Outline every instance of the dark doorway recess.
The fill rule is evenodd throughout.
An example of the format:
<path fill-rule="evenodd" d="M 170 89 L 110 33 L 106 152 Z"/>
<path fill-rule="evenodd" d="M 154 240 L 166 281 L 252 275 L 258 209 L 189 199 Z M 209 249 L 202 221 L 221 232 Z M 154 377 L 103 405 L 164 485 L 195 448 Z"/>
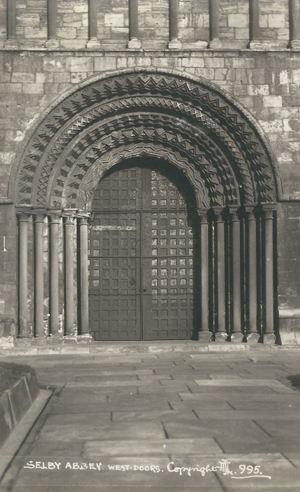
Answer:
<path fill-rule="evenodd" d="M 89 244 L 90 284 L 90 324 L 95 340 L 153 340 L 190 339 L 196 336 L 199 315 L 196 302 L 197 288 L 195 280 L 195 272 L 198 262 L 197 222 L 194 217 L 195 209 L 194 194 L 187 180 L 181 172 L 161 159 L 137 158 L 119 164 L 103 176 L 95 192 L 93 202 L 93 219 L 90 230 Z"/>

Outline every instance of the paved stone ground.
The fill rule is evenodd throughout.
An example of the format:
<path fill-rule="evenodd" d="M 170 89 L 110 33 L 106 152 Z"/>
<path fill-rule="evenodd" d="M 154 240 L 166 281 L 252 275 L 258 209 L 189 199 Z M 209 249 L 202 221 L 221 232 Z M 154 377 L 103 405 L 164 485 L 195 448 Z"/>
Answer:
<path fill-rule="evenodd" d="M 2 482 L 1 492 L 63 492 L 67 491 L 128 492 L 197 492 L 300 491 L 300 437 L 299 350 L 259 351 L 238 353 L 140 353 L 89 356 L 83 355 L 12 357 L 8 360 L 28 363 L 35 368 L 40 386 L 56 388 L 53 395 L 20 449 Z"/>

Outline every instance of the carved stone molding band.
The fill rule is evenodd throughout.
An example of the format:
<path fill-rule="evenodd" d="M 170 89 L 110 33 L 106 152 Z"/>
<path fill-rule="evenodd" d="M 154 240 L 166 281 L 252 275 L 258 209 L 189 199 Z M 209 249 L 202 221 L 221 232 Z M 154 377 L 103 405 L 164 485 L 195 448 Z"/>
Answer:
<path fill-rule="evenodd" d="M 255 182 L 254 201 L 276 201 L 276 188 L 272 159 L 267 142 L 249 115 L 245 116 L 242 109 L 235 106 L 233 102 L 220 90 L 203 80 L 196 81 L 180 76 L 161 73 L 142 72 L 128 73 L 107 78 L 78 90 L 53 109 L 35 132 L 27 147 L 20 165 L 15 186 L 17 193 L 17 203 L 22 204 L 36 204 L 45 205 L 45 196 L 50 197 L 48 187 L 49 177 L 56 173 L 59 166 L 59 158 L 64 151 L 79 134 L 85 134 L 86 129 L 95 125 L 98 119 L 99 130 L 110 131 L 110 118 L 115 115 L 127 114 L 142 108 L 153 114 L 153 109 L 160 106 L 155 123 L 159 125 L 164 113 L 173 111 L 175 105 L 178 119 L 185 125 L 187 121 L 193 126 L 192 133 L 200 128 L 206 136 L 232 163 L 236 181 L 241 181 L 239 203 L 245 203 Z M 189 140 L 183 135 L 184 144 L 189 147 Z M 71 159 L 76 160 L 80 155 L 73 153 Z M 176 131 L 181 135 L 181 124 Z M 128 120 L 127 129 L 131 128 Z M 199 133 L 198 140 L 203 140 Z"/>

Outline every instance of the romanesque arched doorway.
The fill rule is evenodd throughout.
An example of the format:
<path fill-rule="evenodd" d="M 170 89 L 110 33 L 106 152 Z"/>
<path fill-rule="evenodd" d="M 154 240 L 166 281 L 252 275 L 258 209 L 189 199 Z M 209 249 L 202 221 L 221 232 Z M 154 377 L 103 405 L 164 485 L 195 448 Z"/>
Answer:
<path fill-rule="evenodd" d="M 166 162 L 188 183 L 189 196 L 193 196 L 193 212 L 198 236 L 199 264 L 194 270 L 193 283 L 198 283 L 197 300 L 198 318 L 194 316 L 193 329 L 201 340 L 265 340 L 276 336 L 276 252 L 274 248 L 277 190 L 274 160 L 267 141 L 253 117 L 221 90 L 204 79 L 184 76 L 179 74 L 147 70 L 137 70 L 113 74 L 87 84 L 64 98 L 46 115 L 28 142 L 12 176 L 11 193 L 19 215 L 19 333 L 26 335 L 31 324 L 35 335 L 78 334 L 86 336 L 92 331 L 89 320 L 88 231 L 93 225 L 93 200 L 97 186 L 123 162 L 133 159 L 154 159 Z M 31 280 L 31 260 L 34 264 L 34 276 Z M 32 302 L 32 315 L 27 301 L 28 296 Z"/>
<path fill-rule="evenodd" d="M 133 159 L 114 168 L 103 177 L 95 191 L 92 204 L 93 219 L 90 228 L 89 245 L 90 271 L 89 294 L 90 330 L 96 340 L 146 340 L 169 339 L 192 339 L 195 334 L 195 327 L 200 326 L 194 311 L 194 297 L 197 304 L 197 293 L 194 288 L 194 265 L 198 260 L 193 257 L 198 253 L 195 217 L 195 205 L 192 192 L 185 177 L 160 159 Z"/>

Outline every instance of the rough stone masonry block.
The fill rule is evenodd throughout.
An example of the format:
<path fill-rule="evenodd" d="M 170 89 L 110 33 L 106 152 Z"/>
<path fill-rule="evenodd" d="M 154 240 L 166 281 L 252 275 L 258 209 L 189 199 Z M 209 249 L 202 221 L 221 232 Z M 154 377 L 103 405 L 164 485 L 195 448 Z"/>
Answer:
<path fill-rule="evenodd" d="M 120 13 L 109 13 L 104 15 L 104 24 L 105 26 L 114 27 L 125 27 L 124 14 Z"/>
<path fill-rule="evenodd" d="M 100 58 L 95 58 L 94 62 L 95 70 L 96 71 L 98 71 L 103 72 L 103 71 L 116 69 L 116 58 L 114 57 L 102 57 Z"/>
<path fill-rule="evenodd" d="M 205 61 L 205 67 L 208 68 L 223 68 L 224 66 L 224 58 L 222 57 L 218 58 L 206 58 Z"/>
<path fill-rule="evenodd" d="M 267 96 L 263 96 L 263 103 L 265 107 L 282 107 L 282 98 L 281 96 L 277 96 L 265 95 Z"/>
<path fill-rule="evenodd" d="M 191 67 L 196 68 L 200 67 L 200 68 L 204 67 L 204 60 L 202 57 L 196 58 L 184 58 L 186 57 L 182 58 L 182 67 Z"/>
<path fill-rule="evenodd" d="M 44 84 L 24 84 L 23 87 L 23 93 L 26 94 L 43 94 L 44 92 Z"/>
<path fill-rule="evenodd" d="M 70 72 L 84 72 L 93 71 L 93 58 L 91 57 L 74 57 L 70 58 L 66 58 L 66 70 Z"/>
<path fill-rule="evenodd" d="M 228 26 L 238 28 L 247 27 L 249 23 L 249 18 L 247 14 L 229 14 L 228 17 Z"/>
<path fill-rule="evenodd" d="M 268 22 L 269 28 L 280 28 L 285 27 L 285 15 L 283 14 L 272 14 L 268 15 Z"/>
<path fill-rule="evenodd" d="M 265 85 L 248 85 L 247 89 L 248 95 L 252 96 L 261 95 L 266 96 L 264 95 L 269 95 L 269 86 L 264 84 Z"/>
<path fill-rule="evenodd" d="M 25 73 L 19 72 L 14 72 L 12 75 L 12 79 L 10 80 L 14 83 L 34 83 L 34 77 L 35 77 L 33 73 Z"/>

